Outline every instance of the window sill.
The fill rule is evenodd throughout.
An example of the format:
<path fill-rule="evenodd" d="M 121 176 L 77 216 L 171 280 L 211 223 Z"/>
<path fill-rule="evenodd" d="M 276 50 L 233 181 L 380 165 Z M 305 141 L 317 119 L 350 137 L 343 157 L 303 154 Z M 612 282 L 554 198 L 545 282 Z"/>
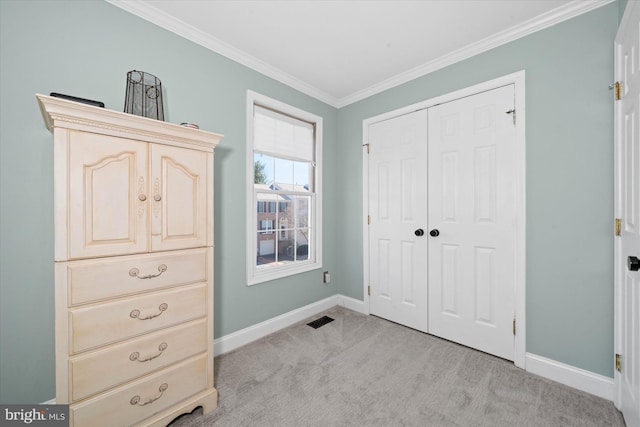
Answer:
<path fill-rule="evenodd" d="M 281 267 L 274 269 L 254 270 L 248 274 L 248 286 L 254 285 L 298 274 L 320 269 L 322 268 L 321 263 L 315 262 L 306 263 L 289 267 Z"/>

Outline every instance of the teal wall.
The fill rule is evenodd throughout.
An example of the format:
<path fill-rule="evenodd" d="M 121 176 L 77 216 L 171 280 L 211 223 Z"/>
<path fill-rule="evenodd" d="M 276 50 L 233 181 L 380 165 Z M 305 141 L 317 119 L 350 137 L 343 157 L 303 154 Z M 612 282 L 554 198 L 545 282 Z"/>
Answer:
<path fill-rule="evenodd" d="M 34 93 L 61 92 L 103 101 L 109 109 L 122 110 L 126 72 L 132 69 L 148 71 L 162 78 L 168 122 L 189 121 L 226 136 L 216 152 L 215 265 L 215 326 L 217 338 L 337 293 L 362 300 L 362 228 L 361 125 L 365 118 L 523 69 L 527 72 L 527 351 L 611 377 L 613 345 L 613 251 L 611 239 L 613 195 L 612 100 L 607 87 L 613 76 L 612 44 L 618 21 L 618 4 L 612 4 L 338 110 L 101 1 L 74 1 L 0 0 L 0 403 L 38 403 L 54 398 L 52 135 L 44 128 Z M 320 270 L 247 288 L 245 274 L 245 95 L 248 88 L 324 117 L 324 269 L 332 272 L 332 284 L 322 285 Z"/>
<path fill-rule="evenodd" d="M 341 109 L 338 130 L 342 152 L 337 169 L 346 173 L 342 180 L 347 186 L 341 205 L 354 215 L 346 215 L 339 246 L 351 254 L 352 263 L 336 273 L 344 280 L 343 294 L 362 299 L 361 245 L 362 235 L 359 213 L 363 204 L 358 195 L 362 184 L 360 163 L 363 119 L 521 70 L 526 71 L 526 204 L 527 262 L 526 283 L 527 351 L 613 378 L 613 101 L 608 86 L 613 81 L 613 43 L 618 24 L 618 4 L 614 3 L 435 72 Z"/>
<path fill-rule="evenodd" d="M 45 129 L 34 93 L 60 92 L 103 101 L 107 108 L 123 111 L 126 73 L 133 69 L 151 72 L 163 81 L 167 121 L 198 123 L 202 129 L 225 134 L 216 152 L 215 165 L 215 335 L 222 336 L 319 300 L 337 293 L 338 276 L 334 276 L 332 284 L 323 284 L 320 270 L 250 287 L 246 286 L 245 259 L 245 104 L 247 88 L 324 117 L 324 219 L 324 270 L 335 271 L 338 224 L 337 196 L 340 183 L 329 170 L 339 156 L 336 137 L 337 117 L 336 109 L 153 25 L 103 1 L 0 1 L 0 95 L 0 189 L 1 193 L 0 230 L 0 403 L 44 402 L 54 397 L 53 232 L 52 134 Z"/>
<path fill-rule="evenodd" d="M 618 5 L 619 13 L 619 21 L 621 21 L 627 4 L 629 0 L 618 0 L 619 7 Z"/>

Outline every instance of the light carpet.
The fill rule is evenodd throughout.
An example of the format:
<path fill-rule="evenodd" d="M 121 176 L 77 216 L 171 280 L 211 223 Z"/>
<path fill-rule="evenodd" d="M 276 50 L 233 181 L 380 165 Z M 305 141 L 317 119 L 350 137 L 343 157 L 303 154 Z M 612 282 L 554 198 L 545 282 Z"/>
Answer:
<path fill-rule="evenodd" d="M 526 372 L 507 361 L 373 316 L 366 316 L 337 306 L 319 315 L 284 329 L 215 359 L 215 385 L 219 393 L 219 408 L 203 417 L 201 408 L 172 422 L 171 427 L 212 426 L 292 426 L 573 426 L 624 426 L 624 419 L 611 402 Z M 336 319 L 316 330 L 305 324 L 324 315 Z"/>

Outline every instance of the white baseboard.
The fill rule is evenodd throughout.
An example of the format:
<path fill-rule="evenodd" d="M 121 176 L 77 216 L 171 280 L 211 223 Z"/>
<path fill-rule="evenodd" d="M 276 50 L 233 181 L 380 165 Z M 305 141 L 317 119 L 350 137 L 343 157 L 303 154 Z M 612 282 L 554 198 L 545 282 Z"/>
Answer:
<path fill-rule="evenodd" d="M 343 295 L 337 294 L 338 300 L 338 304 L 341 306 L 356 312 L 367 315 L 369 314 L 369 310 L 365 306 L 364 301 L 359 300 L 349 297 Z"/>
<path fill-rule="evenodd" d="M 326 310 L 332 307 L 340 304 L 340 295 L 337 294 L 319 301 L 283 314 L 262 322 L 219 338 L 214 340 L 214 352 L 216 356 L 229 352 L 258 339 Z"/>
<path fill-rule="evenodd" d="M 612 401 L 614 400 L 614 379 L 585 370 L 550 359 L 530 353 L 526 353 L 525 358 L 525 369 L 529 372 L 594 395 Z"/>

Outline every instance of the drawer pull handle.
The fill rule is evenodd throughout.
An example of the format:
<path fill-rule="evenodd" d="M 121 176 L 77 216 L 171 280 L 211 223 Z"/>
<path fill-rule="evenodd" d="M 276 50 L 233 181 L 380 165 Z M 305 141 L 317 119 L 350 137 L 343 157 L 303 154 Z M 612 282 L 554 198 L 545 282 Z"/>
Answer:
<path fill-rule="evenodd" d="M 140 358 L 140 356 L 139 352 L 133 352 L 128 358 L 132 361 L 145 362 L 150 361 L 158 357 L 168 348 L 168 344 L 166 342 L 162 342 L 158 347 L 159 353 L 155 355 L 145 358 Z"/>
<path fill-rule="evenodd" d="M 130 317 L 135 319 L 142 320 L 147 320 L 152 319 L 159 316 L 165 311 L 168 309 L 168 304 L 164 303 L 161 303 L 158 308 L 160 311 L 159 313 L 146 316 L 142 317 L 140 315 L 140 310 L 136 309 L 132 310 L 130 313 Z"/>
<path fill-rule="evenodd" d="M 159 273 L 157 274 L 151 274 L 144 276 L 139 276 L 140 272 L 139 268 L 134 268 L 130 269 L 129 274 L 132 277 L 136 277 L 139 279 L 149 279 L 154 278 L 159 276 L 167 270 L 167 266 L 164 264 L 162 264 L 158 266 L 158 268 Z"/>
<path fill-rule="evenodd" d="M 169 384 L 165 383 L 164 383 L 159 386 L 159 390 L 160 394 L 159 395 L 148 400 L 143 402 L 141 402 L 141 397 L 138 395 L 136 395 L 130 399 L 130 404 L 134 406 L 136 405 L 141 406 L 145 406 L 154 402 L 160 398 L 167 389 Z"/>

